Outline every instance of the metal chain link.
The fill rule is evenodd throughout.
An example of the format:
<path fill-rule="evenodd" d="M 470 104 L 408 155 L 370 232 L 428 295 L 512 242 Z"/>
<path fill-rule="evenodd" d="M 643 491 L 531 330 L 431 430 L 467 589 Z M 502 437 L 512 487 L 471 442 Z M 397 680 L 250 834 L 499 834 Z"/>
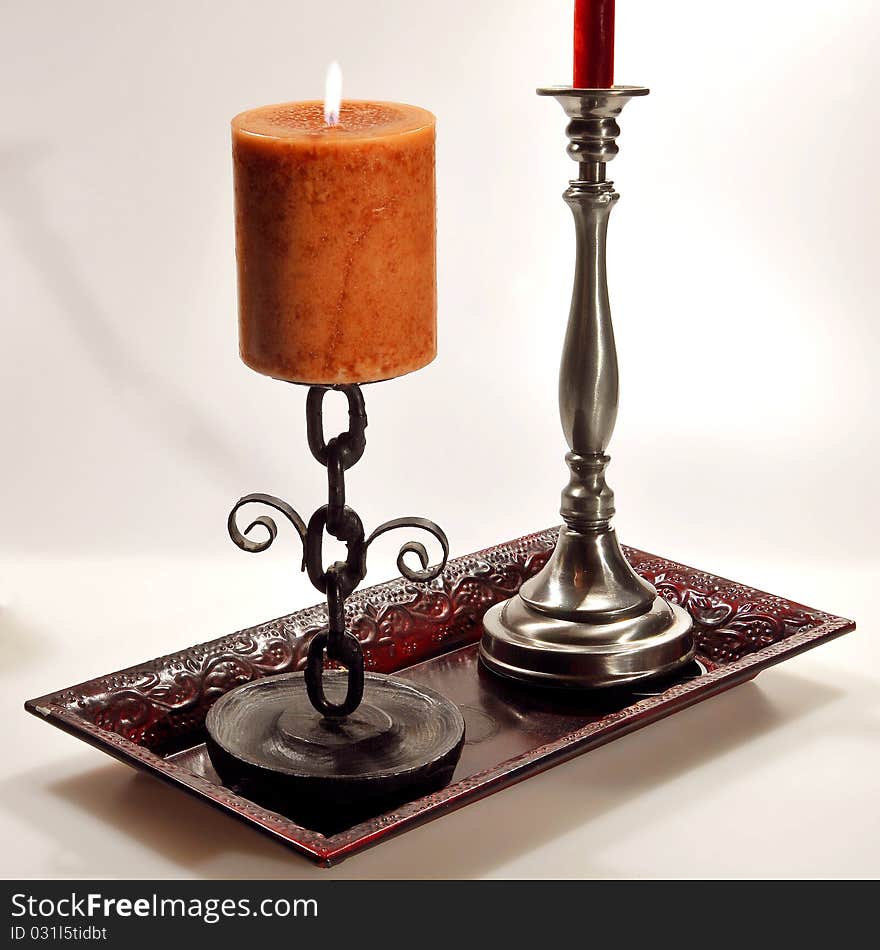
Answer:
<path fill-rule="evenodd" d="M 362 648 L 356 638 L 345 630 L 344 601 L 366 575 L 366 550 L 364 529 L 359 516 L 345 504 L 345 471 L 356 463 L 365 451 L 367 419 L 363 397 L 358 386 L 336 386 L 348 400 L 349 428 L 326 442 L 323 429 L 323 402 L 327 389 L 312 386 L 307 397 L 307 430 L 310 449 L 315 459 L 328 469 L 328 504 L 317 510 L 310 520 L 306 533 L 306 565 L 311 582 L 328 596 L 328 631 L 314 636 L 309 648 L 305 673 L 307 692 L 314 707 L 325 716 L 337 718 L 348 715 L 361 703 L 364 685 L 364 665 Z M 323 690 L 324 651 L 329 659 L 340 664 L 347 670 L 347 689 L 345 699 L 340 703 L 331 702 Z M 323 537 L 324 531 L 347 546 L 346 561 L 336 561 L 325 570 L 323 566 Z"/>

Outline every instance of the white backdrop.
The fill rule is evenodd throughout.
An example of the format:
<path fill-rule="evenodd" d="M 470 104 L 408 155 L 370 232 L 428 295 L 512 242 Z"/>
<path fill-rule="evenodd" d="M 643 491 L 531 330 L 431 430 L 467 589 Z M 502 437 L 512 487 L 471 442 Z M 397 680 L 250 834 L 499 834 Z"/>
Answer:
<path fill-rule="evenodd" d="M 256 559 L 236 551 L 225 533 L 227 509 L 245 491 L 278 492 L 306 516 L 324 500 L 325 474 L 306 452 L 303 391 L 257 376 L 237 360 L 229 118 L 246 107 L 287 99 L 320 97 L 327 61 L 341 60 L 348 97 L 410 100 L 438 116 L 439 288 L 440 356 L 425 372 L 367 389 L 368 451 L 349 479 L 349 498 L 368 526 L 407 513 L 435 518 L 459 555 L 554 523 L 566 473 L 556 405 L 556 375 L 571 286 L 574 228 L 560 194 L 576 167 L 565 155 L 564 114 L 533 88 L 570 80 L 571 0 L 473 0 L 306 3 L 295 0 L 6 2 L 0 32 L 0 247 L 4 347 L 0 389 L 4 642 L 38 692 L 72 680 L 39 667 L 36 641 L 68 644 L 70 629 L 91 630 L 65 666 L 82 679 L 318 600 L 295 570 L 294 540 Z M 878 566 L 877 298 L 880 124 L 875 96 L 880 13 L 873 0 L 743 0 L 736 4 L 619 2 L 616 80 L 652 87 L 622 115 L 621 155 L 608 170 L 622 196 L 611 222 L 609 270 L 621 368 L 621 405 L 608 478 L 618 497 L 618 533 L 629 543 L 850 615 L 869 601 L 845 579 Z M 372 562 L 368 583 L 390 576 L 397 537 Z M 139 606 L 126 619 L 139 643 L 119 634 L 119 600 Z M 864 668 L 868 660 L 853 646 L 847 659 Z"/>

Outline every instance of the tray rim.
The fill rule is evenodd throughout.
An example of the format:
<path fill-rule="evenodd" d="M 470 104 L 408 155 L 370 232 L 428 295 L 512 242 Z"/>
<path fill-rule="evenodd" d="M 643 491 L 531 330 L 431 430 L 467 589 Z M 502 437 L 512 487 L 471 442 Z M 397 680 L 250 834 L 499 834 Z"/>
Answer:
<path fill-rule="evenodd" d="M 166 757 L 91 722 L 57 702 L 59 696 L 80 691 L 99 680 L 123 676 L 193 649 L 206 648 L 226 639 L 319 608 L 308 608 L 151 660 L 25 701 L 25 709 L 31 714 L 105 752 L 120 761 L 156 777 L 233 816 L 326 868 L 349 856 L 513 784 L 753 678 L 760 671 L 855 629 L 854 621 L 790 601 L 792 605 L 825 615 L 825 621 L 723 664 L 696 679 L 684 681 L 659 694 L 643 698 L 624 709 L 541 746 L 495 764 L 402 807 L 328 837 L 304 827 L 186 769 L 175 761 L 177 752 Z M 652 560 L 666 561 L 670 567 L 707 576 L 724 584 L 746 587 L 758 595 L 779 596 L 639 549 L 627 549 Z M 556 527 L 492 546 L 450 561 L 451 568 L 509 545 L 554 534 Z M 364 600 L 375 589 L 395 584 L 393 580 L 362 589 Z M 399 668 L 397 672 L 411 671 L 430 658 Z M 472 644 L 459 646 L 457 650 L 474 649 Z"/>

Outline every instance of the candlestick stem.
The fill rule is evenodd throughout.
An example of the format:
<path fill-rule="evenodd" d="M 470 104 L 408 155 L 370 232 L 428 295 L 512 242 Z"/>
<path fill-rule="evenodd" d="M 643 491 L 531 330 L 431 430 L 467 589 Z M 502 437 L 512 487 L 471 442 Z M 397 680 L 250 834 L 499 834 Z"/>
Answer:
<path fill-rule="evenodd" d="M 239 500 L 228 515 L 228 529 L 233 542 L 243 550 L 254 553 L 266 550 L 277 536 L 277 526 L 269 515 L 258 517 L 242 532 L 238 526 L 237 514 L 242 507 L 255 503 L 270 507 L 286 516 L 300 535 L 304 550 L 302 565 L 314 586 L 327 596 L 328 627 L 312 635 L 305 671 L 305 683 L 309 699 L 316 711 L 329 718 L 342 718 L 354 712 L 361 703 L 364 689 L 364 659 L 361 644 L 345 625 L 344 602 L 366 575 L 367 549 L 376 538 L 397 528 L 418 528 L 434 536 L 442 546 L 442 562 L 430 567 L 426 549 L 420 542 L 410 541 L 401 547 L 397 561 L 399 570 L 409 581 L 426 582 L 440 576 L 448 557 L 448 540 L 440 527 L 428 519 L 412 517 L 394 519 L 382 524 L 367 538 L 357 512 L 346 504 L 345 471 L 359 461 L 365 450 L 367 417 L 360 385 L 311 385 L 307 399 L 307 433 L 310 452 L 328 471 L 328 503 L 315 511 L 307 525 L 295 510 L 280 498 L 262 493 L 247 495 Z M 345 432 L 325 441 L 323 421 L 323 404 L 326 393 L 331 389 L 343 392 L 348 404 L 349 426 Z M 328 659 L 341 665 L 347 672 L 347 691 L 343 703 L 331 702 L 325 694 L 323 684 L 325 653 Z M 335 561 L 325 569 L 323 562 L 323 539 L 325 531 L 347 547 L 347 558 L 343 561 Z M 412 568 L 405 561 L 406 554 L 415 554 L 421 562 L 421 570 Z M 258 526 L 266 532 L 264 540 L 255 540 L 247 535 Z"/>
<path fill-rule="evenodd" d="M 617 154 L 618 115 L 630 98 L 648 93 L 642 86 L 592 90 L 542 89 L 538 93 L 557 97 L 570 118 L 568 154 L 579 162 L 579 175 L 562 195 L 575 217 L 576 261 L 572 301 L 560 368 L 559 405 L 563 432 L 570 450 L 566 456 L 571 478 L 562 493 L 562 526 L 554 553 L 542 571 L 523 585 L 517 596 L 490 609 L 485 616 L 480 658 L 490 669 L 505 676 L 534 683 L 585 688 L 616 685 L 667 672 L 690 660 L 694 651 L 690 617 L 682 608 L 667 603 L 627 562 L 613 529 L 614 495 L 605 480 L 608 446 L 618 414 L 618 365 L 609 300 L 606 271 L 607 232 L 610 213 L 619 196 L 605 174 L 605 165 Z"/>

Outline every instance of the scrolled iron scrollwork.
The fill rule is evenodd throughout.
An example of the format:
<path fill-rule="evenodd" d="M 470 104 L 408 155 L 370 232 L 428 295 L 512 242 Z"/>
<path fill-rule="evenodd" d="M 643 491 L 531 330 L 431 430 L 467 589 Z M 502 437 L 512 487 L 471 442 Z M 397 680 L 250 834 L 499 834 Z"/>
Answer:
<path fill-rule="evenodd" d="M 275 520 L 269 514 L 256 517 L 242 532 L 237 525 L 237 512 L 247 504 L 263 504 L 283 514 L 296 530 L 305 550 L 307 527 L 300 515 L 289 505 L 278 497 L 263 493 L 253 493 L 240 498 L 230 512 L 227 522 L 228 532 L 235 545 L 248 553 L 259 553 L 269 548 L 277 536 L 278 530 Z M 265 540 L 254 540 L 248 537 L 252 530 L 259 525 L 268 531 Z M 306 567 L 304 553 L 302 571 Z"/>
<path fill-rule="evenodd" d="M 421 542 L 411 541 L 404 543 L 399 550 L 396 563 L 399 571 L 406 579 L 416 582 L 428 582 L 437 578 L 445 568 L 449 553 L 448 539 L 443 530 L 434 522 L 427 519 L 415 517 L 403 517 L 387 521 L 374 530 L 366 541 L 365 548 L 369 548 L 370 544 L 381 535 L 400 528 L 414 528 L 423 530 L 434 536 L 442 547 L 442 561 L 429 568 L 430 561 L 426 548 Z M 416 554 L 421 564 L 421 570 L 413 570 L 404 560 L 408 553 Z"/>
<path fill-rule="evenodd" d="M 363 693 L 364 667 L 363 650 L 356 637 L 345 629 L 344 602 L 365 576 L 367 548 L 377 537 L 399 528 L 415 528 L 431 534 L 442 546 L 442 560 L 430 567 L 427 549 L 420 541 L 407 541 L 398 549 L 397 564 L 400 573 L 410 582 L 428 582 L 437 578 L 446 566 L 449 550 L 448 539 L 440 527 L 429 519 L 410 517 L 393 519 L 382 524 L 366 539 L 361 519 L 346 503 L 344 473 L 360 459 L 365 449 L 367 419 L 362 391 L 358 385 L 311 386 L 306 405 L 308 444 L 315 459 L 328 469 L 328 503 L 315 511 L 307 525 L 290 505 L 274 495 L 255 493 L 242 497 L 230 511 L 228 529 L 233 542 L 244 551 L 258 553 L 270 547 L 278 533 L 277 523 L 270 515 L 263 515 L 253 520 L 243 532 L 239 529 L 236 518 L 238 511 L 247 504 L 260 503 L 280 512 L 293 524 L 303 543 L 302 569 L 307 571 L 312 585 L 328 597 L 328 626 L 314 635 L 308 651 L 305 680 L 308 696 L 314 708 L 324 716 L 338 718 L 348 715 L 360 704 Z M 349 427 L 344 432 L 326 441 L 323 424 L 323 400 L 329 389 L 341 391 L 348 401 Z M 340 704 L 329 701 L 322 688 L 325 653 L 327 659 L 341 665 L 347 672 L 348 685 L 345 699 Z M 324 531 L 346 545 L 346 560 L 333 562 L 325 569 L 323 562 Z M 268 534 L 260 541 L 247 536 L 260 525 Z M 405 561 L 407 554 L 416 554 L 422 569 L 414 569 Z"/>

